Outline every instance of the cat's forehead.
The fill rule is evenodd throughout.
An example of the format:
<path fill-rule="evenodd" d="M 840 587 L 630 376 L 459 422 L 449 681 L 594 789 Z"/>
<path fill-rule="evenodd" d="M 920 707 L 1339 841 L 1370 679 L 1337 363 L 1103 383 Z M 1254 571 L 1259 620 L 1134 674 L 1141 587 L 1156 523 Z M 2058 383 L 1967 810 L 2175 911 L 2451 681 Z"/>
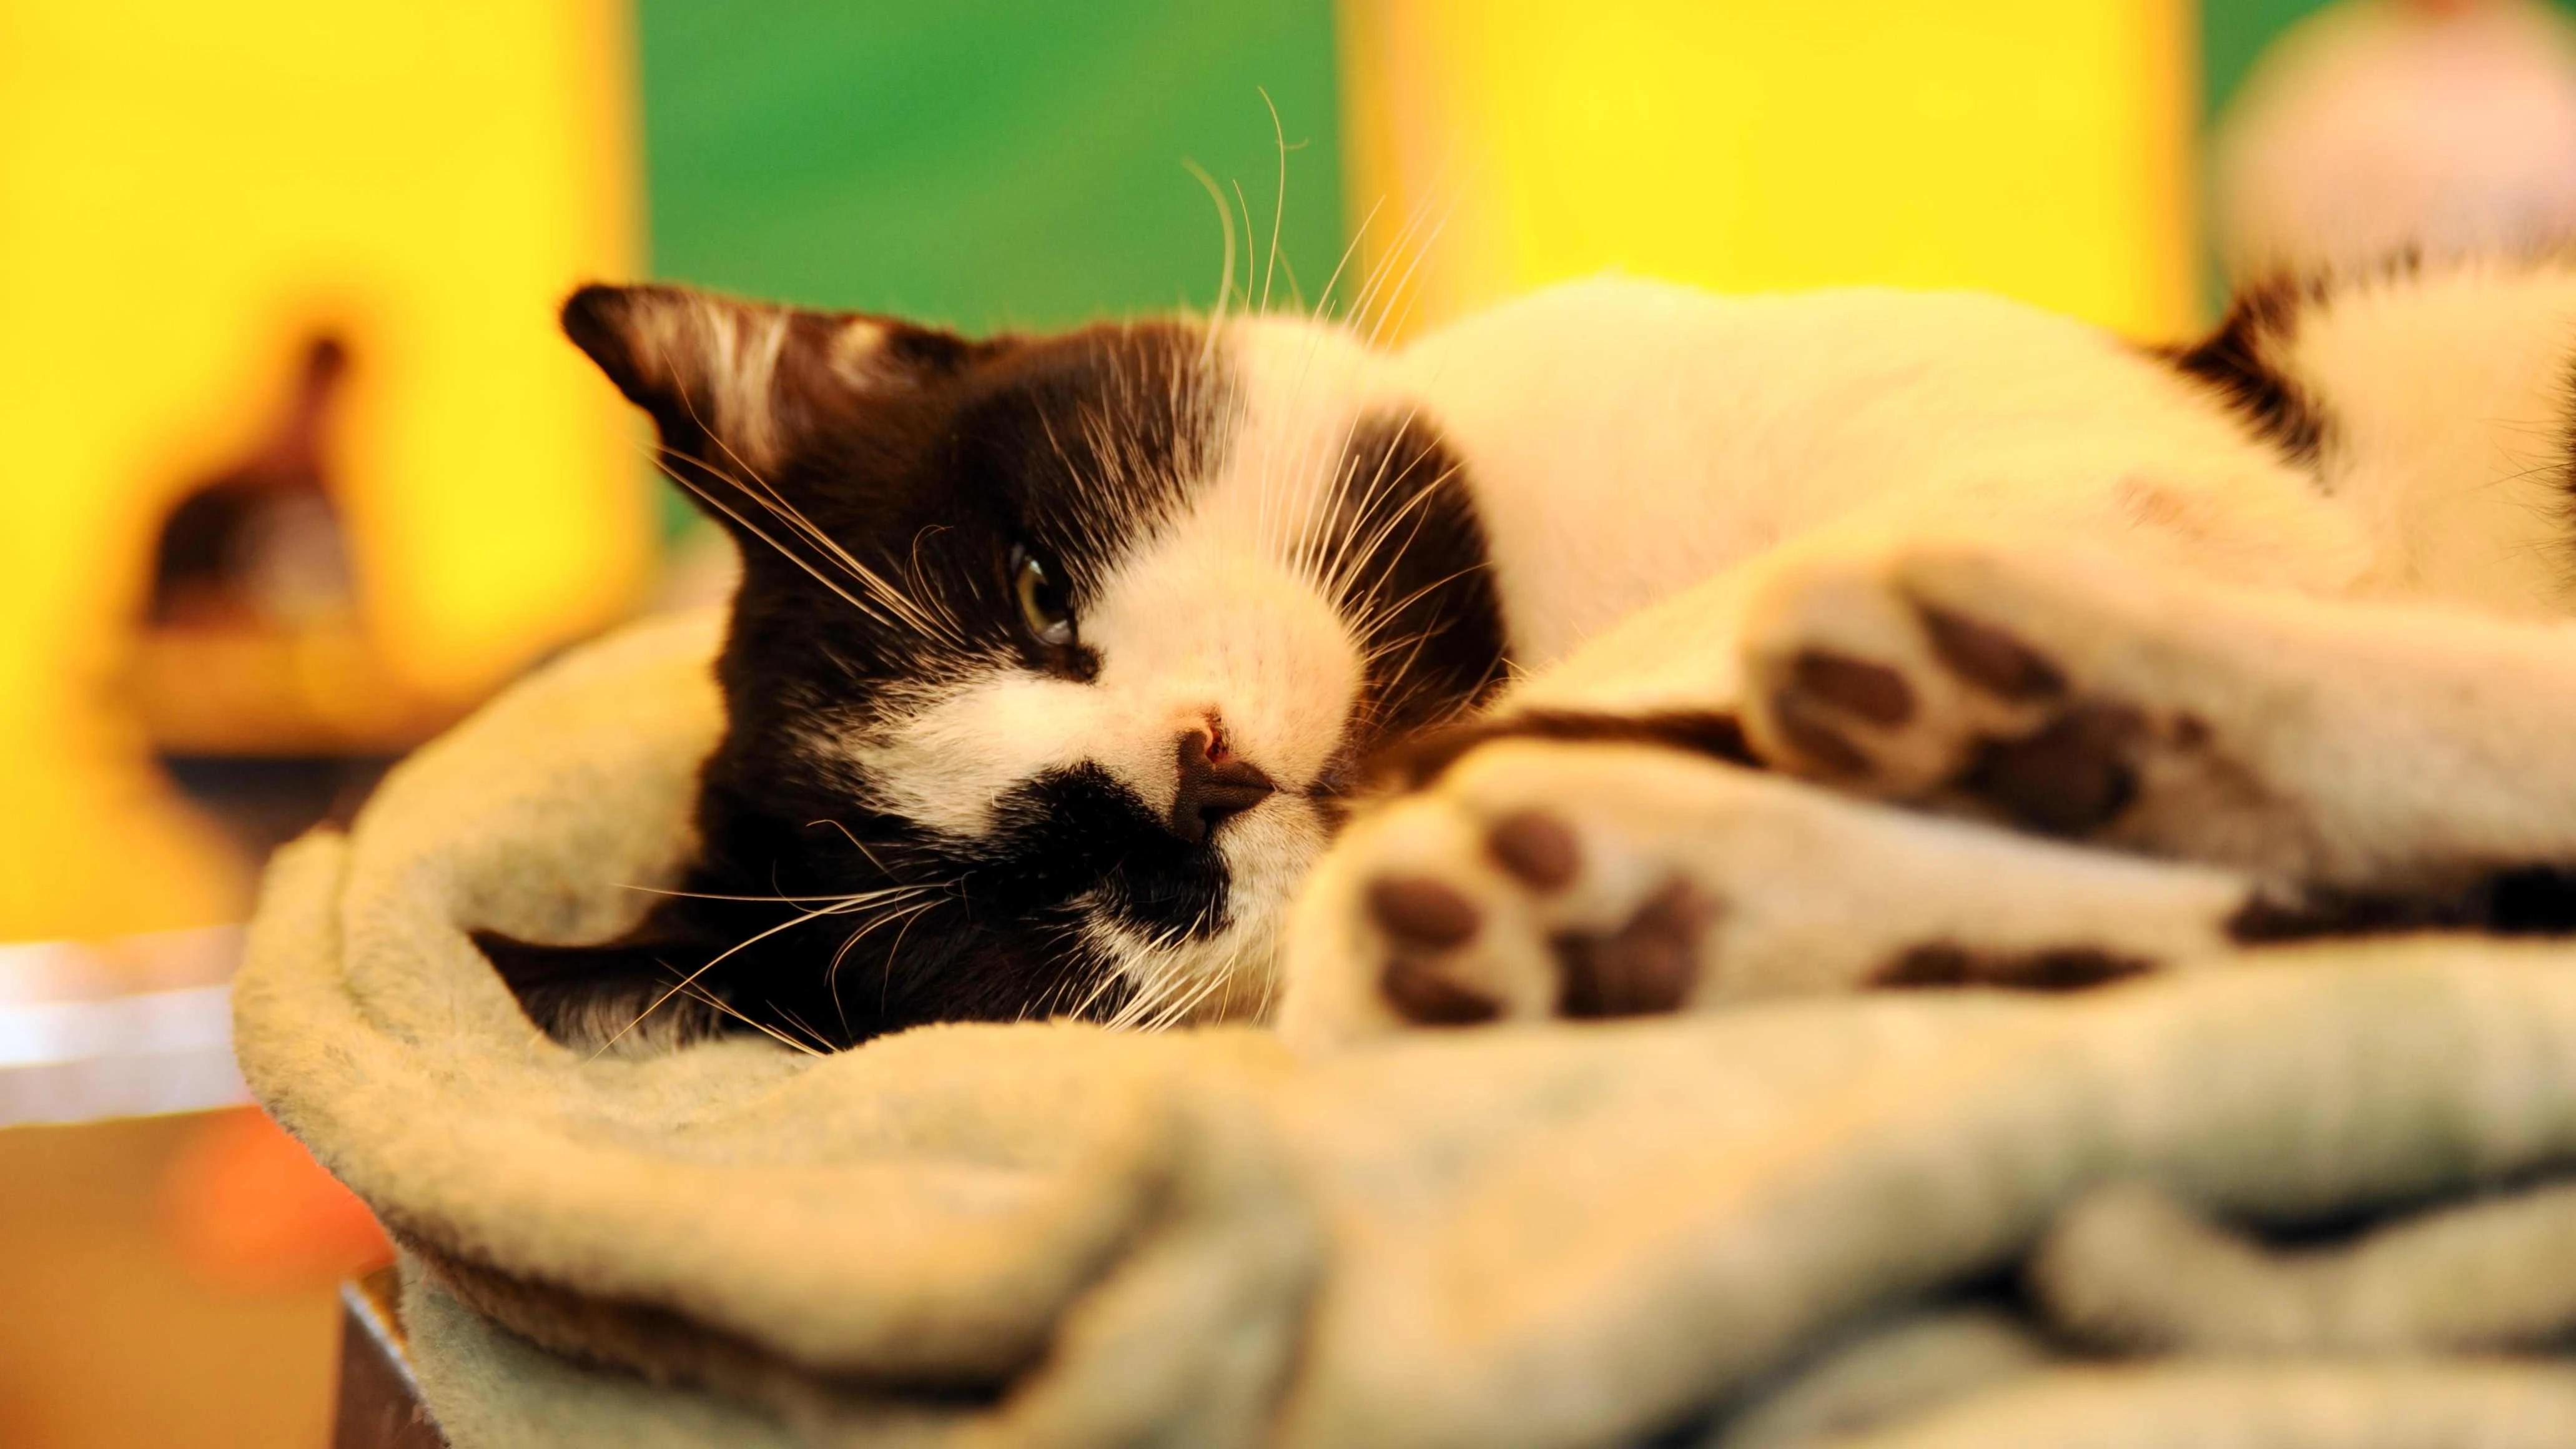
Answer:
<path fill-rule="evenodd" d="M 1339 326 L 1293 317 L 1255 317 L 1216 320 L 1164 320 L 1097 326 L 1012 344 L 974 373 L 957 421 L 960 434 L 999 448 L 1059 455 L 1115 454 L 1110 463 L 1159 463 L 1168 469 L 1210 471 L 1229 461 L 1227 448 L 1247 428 L 1341 424 L 1385 389 L 1383 359 Z"/>
<path fill-rule="evenodd" d="M 963 381 L 940 457 L 953 467 L 953 485 L 1027 508 L 1048 500 L 1079 504 L 1098 523 L 1157 514 L 1174 505 L 1190 479 L 1206 471 L 1224 446 L 1237 404 L 1237 382 L 1227 351 L 1200 328 L 1183 322 L 1159 321 L 1091 328 L 1011 345 Z"/>
<path fill-rule="evenodd" d="M 1182 516 L 1257 495 L 1259 519 L 1275 527 L 1290 523 L 1294 501 L 1336 475 L 1361 413 L 1389 408 L 1383 359 L 1338 327 L 1292 317 L 1107 323 L 1052 336 L 1011 340 L 962 373 L 941 401 L 938 424 L 913 473 L 918 506 L 951 512 L 959 525 L 1016 528 L 1078 565 L 1129 549 Z M 885 430 L 881 413 L 853 412 L 863 446 L 874 446 Z"/>

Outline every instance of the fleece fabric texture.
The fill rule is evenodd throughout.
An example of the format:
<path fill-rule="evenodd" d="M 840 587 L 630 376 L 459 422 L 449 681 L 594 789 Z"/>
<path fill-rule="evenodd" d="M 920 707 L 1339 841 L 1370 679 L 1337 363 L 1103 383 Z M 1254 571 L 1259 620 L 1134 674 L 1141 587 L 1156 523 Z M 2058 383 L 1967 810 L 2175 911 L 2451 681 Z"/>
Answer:
<path fill-rule="evenodd" d="M 2423 940 L 2287 953 L 2061 999 L 1970 993 L 1820 999 L 1668 1022 L 1421 1034 L 1309 1061 L 1249 1027 L 1134 1036 L 1071 1023 L 937 1026 L 816 1058 L 749 1037 L 651 1057 L 567 1051 L 534 1031 L 466 935 L 478 927 L 567 942 L 614 934 L 684 862 L 692 775 L 720 726 L 707 666 L 719 625 L 694 617 L 635 630 L 552 665 L 397 771 L 347 835 L 315 834 L 275 862 L 237 993 L 238 1053 L 260 1100 L 375 1208 L 404 1247 L 407 1323 L 429 1403 L 455 1445 L 1589 1445 L 2475 1446 L 2576 1445 L 2576 1367 L 2554 1353 L 2576 1326 L 2576 1175 L 2576 957 L 2545 947 Z"/>

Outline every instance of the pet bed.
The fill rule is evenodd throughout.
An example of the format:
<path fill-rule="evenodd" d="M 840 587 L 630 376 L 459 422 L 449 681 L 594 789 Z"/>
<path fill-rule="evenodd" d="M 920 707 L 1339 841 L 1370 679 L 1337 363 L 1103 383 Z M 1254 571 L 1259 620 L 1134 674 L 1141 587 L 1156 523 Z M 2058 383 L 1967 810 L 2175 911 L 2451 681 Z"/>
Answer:
<path fill-rule="evenodd" d="M 636 629 L 555 663 L 398 769 L 348 833 L 309 836 L 274 863 L 236 994 L 238 1053 L 259 1099 L 375 1209 L 401 1246 L 405 1308 L 425 1395 L 455 1445 L 1718 1445 L 2531 1446 L 2576 1444 L 2576 1369 L 2556 1352 L 2576 1320 L 2576 1177 L 2576 961 L 2548 947 L 2420 940 L 2304 950 L 2062 998 L 1940 992 L 1806 1000 L 1681 1020 L 1424 1033 L 1307 1061 L 1250 1027 L 1137 1036 L 1069 1022 L 928 1027 L 820 1058 L 749 1036 L 649 1057 L 567 1050 L 534 1031 L 467 937 L 476 928 L 568 942 L 612 935 L 683 865 L 693 770 L 720 727 L 708 666 L 719 622 L 695 616 Z"/>

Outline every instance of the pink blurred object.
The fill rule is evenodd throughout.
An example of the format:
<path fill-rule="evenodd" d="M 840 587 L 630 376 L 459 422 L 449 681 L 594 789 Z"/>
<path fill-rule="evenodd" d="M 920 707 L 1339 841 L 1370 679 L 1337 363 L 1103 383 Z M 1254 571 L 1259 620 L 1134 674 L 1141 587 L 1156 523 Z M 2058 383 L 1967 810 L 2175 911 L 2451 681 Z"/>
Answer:
<path fill-rule="evenodd" d="M 2214 220 L 2221 261 L 2240 280 L 2280 270 L 2369 263 L 2412 246 L 2434 255 L 2548 244 L 2576 236 L 2576 24 L 2539 0 L 2349 0 L 2302 22 L 2267 51 L 2221 122 L 2215 157 Z"/>

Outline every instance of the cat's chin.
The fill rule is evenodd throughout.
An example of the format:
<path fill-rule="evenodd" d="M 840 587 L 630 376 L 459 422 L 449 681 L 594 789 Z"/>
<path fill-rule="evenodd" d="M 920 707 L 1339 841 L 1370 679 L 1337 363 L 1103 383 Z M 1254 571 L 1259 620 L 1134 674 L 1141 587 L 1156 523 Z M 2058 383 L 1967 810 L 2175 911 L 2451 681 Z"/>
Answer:
<path fill-rule="evenodd" d="M 1277 975 L 1278 912 L 1272 909 L 1247 920 L 1230 920 L 1226 929 L 1201 939 L 1154 938 L 1115 922 L 1094 918 L 1084 930 L 1085 941 L 1123 991 L 1109 1009 L 1092 1013 L 1114 1028 L 1148 1030 L 1266 1018 Z"/>
<path fill-rule="evenodd" d="M 1275 996 L 1286 921 L 1302 886 L 1329 843 L 1330 831 L 1314 803 L 1294 797 L 1279 799 L 1226 824 L 1216 846 L 1228 874 L 1224 914 L 1216 929 L 1200 933 L 1155 932 L 1095 914 L 1083 930 L 1086 942 L 1121 987 L 1119 1004 L 1101 1015 L 1113 1026 L 1153 1029 L 1218 1022 L 1267 1019 Z"/>

